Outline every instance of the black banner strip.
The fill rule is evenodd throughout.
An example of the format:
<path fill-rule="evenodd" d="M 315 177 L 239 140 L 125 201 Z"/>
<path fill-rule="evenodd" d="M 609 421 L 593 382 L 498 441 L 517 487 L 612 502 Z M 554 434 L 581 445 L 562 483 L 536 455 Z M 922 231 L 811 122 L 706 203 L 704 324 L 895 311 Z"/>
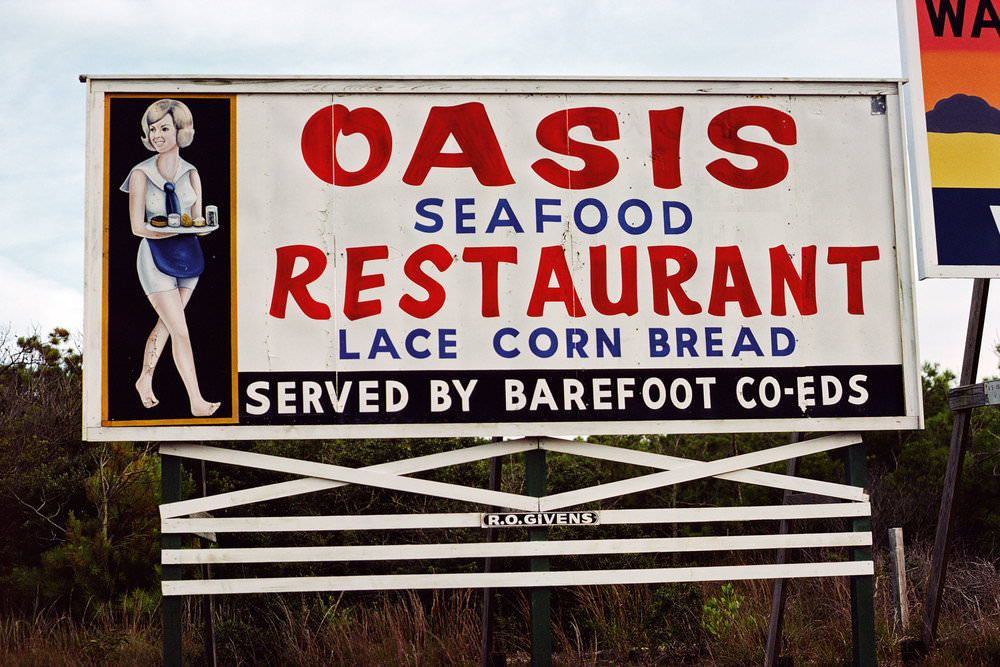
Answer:
<path fill-rule="evenodd" d="M 620 421 L 890 417 L 905 415 L 902 365 L 854 365 L 790 368 L 615 370 L 526 370 L 355 372 L 276 372 L 239 374 L 239 422 L 247 425 L 352 424 L 499 423 L 551 421 L 615 422 Z"/>

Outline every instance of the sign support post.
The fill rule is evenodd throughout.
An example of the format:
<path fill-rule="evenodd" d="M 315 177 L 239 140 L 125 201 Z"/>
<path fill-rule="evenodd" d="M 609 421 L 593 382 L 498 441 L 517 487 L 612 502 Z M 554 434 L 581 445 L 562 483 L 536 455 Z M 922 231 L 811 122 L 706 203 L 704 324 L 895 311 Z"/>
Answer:
<path fill-rule="evenodd" d="M 206 666 L 211 667 L 217 667 L 217 658 L 214 623 L 214 608 L 212 596 L 202 596 L 202 610 L 204 627 L 203 631 L 206 659 Z M 206 464 L 203 459 L 196 468 L 197 474 L 197 483 L 200 488 L 201 497 L 207 497 L 207 477 Z M 202 579 L 211 579 L 211 565 L 206 563 L 201 566 Z M 203 549 L 211 541 L 216 541 L 210 536 L 199 536 L 199 541 Z"/>
<path fill-rule="evenodd" d="M 951 523 L 954 512 L 954 501 L 959 489 L 962 467 L 969 440 L 969 427 L 972 412 L 970 408 L 956 410 L 953 419 L 953 427 L 936 532 L 932 562 L 926 593 L 921 639 L 924 648 L 929 649 L 934 642 L 944 584 L 947 570 Z M 979 363 L 989 286 L 989 279 L 977 278 L 974 282 L 960 382 L 961 386 L 971 385 L 975 380 Z"/>
<path fill-rule="evenodd" d="M 163 666 L 168 667 L 179 667 L 183 664 L 182 645 L 182 614 L 183 596 L 163 596 L 161 600 L 162 626 L 162 648 Z M 168 455 L 161 455 L 161 504 L 180 501 L 182 493 L 182 464 L 180 458 Z M 182 535 L 163 533 L 161 537 L 161 549 L 180 549 Z M 176 565 L 162 565 L 161 578 L 165 581 L 181 580 L 181 567 Z"/>
<path fill-rule="evenodd" d="M 551 589 L 547 587 L 536 587 L 531 590 L 530 601 L 531 641 L 532 667 L 547 667 L 551 665 L 552 646 L 551 627 Z M 527 496 L 545 497 L 546 491 L 547 471 L 546 452 L 543 448 L 525 451 L 525 483 Z M 549 570 L 549 559 L 545 557 L 532 557 L 530 563 L 531 572 L 543 572 Z M 530 528 L 529 533 L 531 541 L 547 541 L 547 528 Z"/>
<path fill-rule="evenodd" d="M 482 625 L 481 634 L 481 667 L 488 667 L 496 662 L 496 658 L 493 652 L 495 623 L 494 618 L 495 607 L 494 600 L 495 590 L 491 588 L 484 588 L 481 621 Z M 502 458 L 497 456 L 490 459 L 489 474 L 489 490 L 494 491 L 499 491 L 501 486 L 502 466 Z M 487 556 L 484 560 L 484 572 L 489 573 L 493 571 L 493 558 Z M 495 532 L 493 528 L 487 528 L 487 543 L 495 542 Z M 492 442 L 503 442 L 503 437 L 494 437 Z M 497 512 L 497 507 L 492 509 Z"/>
<path fill-rule="evenodd" d="M 777 665 L 781 650 L 781 642 L 784 608 L 787 596 L 787 579 L 775 579 L 772 585 L 772 595 L 765 655 L 765 667 L 773 667 Z M 786 466 L 786 475 L 792 477 L 798 477 L 800 466 L 800 458 L 788 459 Z M 779 549 L 776 555 L 775 562 L 779 564 L 785 564 L 788 560 L 788 549 Z M 791 533 L 791 521 L 786 519 L 780 522 L 779 533 L 784 534 Z M 789 489 L 783 492 L 783 504 L 787 505 L 791 502 L 792 493 Z M 801 441 L 801 433 L 793 431 L 790 435 L 789 441 L 793 443 Z"/>
<path fill-rule="evenodd" d="M 870 574 L 850 577 L 852 619 L 853 655 L 852 664 L 856 667 L 873 666 L 877 664 L 876 655 L 874 615 L 874 593 L 873 578 Z M 845 463 L 847 482 L 852 486 L 867 488 L 867 469 L 864 444 L 860 443 L 847 448 L 847 454 Z M 851 561 L 870 561 L 872 557 L 871 546 L 851 548 Z M 851 519 L 852 529 L 855 532 L 871 532 L 871 523 L 868 517 Z"/>

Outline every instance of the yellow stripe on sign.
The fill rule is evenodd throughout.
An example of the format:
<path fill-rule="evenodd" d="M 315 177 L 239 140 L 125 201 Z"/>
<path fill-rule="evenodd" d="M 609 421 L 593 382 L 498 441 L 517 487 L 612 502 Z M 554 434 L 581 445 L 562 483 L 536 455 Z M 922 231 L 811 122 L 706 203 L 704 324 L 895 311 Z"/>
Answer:
<path fill-rule="evenodd" d="M 1000 188 L 1000 135 L 981 133 L 957 133 L 953 134 L 928 132 L 928 140 L 932 188 Z"/>

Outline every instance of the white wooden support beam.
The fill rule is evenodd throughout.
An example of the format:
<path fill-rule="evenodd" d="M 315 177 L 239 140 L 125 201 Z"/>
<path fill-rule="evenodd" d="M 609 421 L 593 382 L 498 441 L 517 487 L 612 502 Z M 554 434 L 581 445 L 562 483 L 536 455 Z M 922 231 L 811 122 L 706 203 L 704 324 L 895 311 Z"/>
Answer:
<path fill-rule="evenodd" d="M 344 486 L 345 482 L 315 478 L 305 478 L 295 480 L 160 505 L 161 518 L 184 516 L 198 512 L 206 512 Z M 369 466 L 361 469 L 398 475 L 406 475 L 439 468 L 448 465 L 454 465 L 522 452 L 538 447 L 537 439 L 521 439 L 516 441 L 494 442 L 453 451 L 433 454 Z M 182 443 L 177 443 L 181 446 L 169 445 L 167 449 L 178 449 L 193 455 L 197 450 L 188 451 Z"/>
<path fill-rule="evenodd" d="M 243 451 L 192 444 L 163 444 L 160 453 L 214 462 L 274 471 L 303 476 L 433 496 L 499 507 L 534 511 L 538 510 L 538 498 L 408 477 L 365 469 L 358 469 Z M 466 461 L 461 449 L 436 455 L 441 463 L 437 467 Z M 536 443 L 527 448 L 537 448 Z M 508 443 L 495 443 L 501 446 Z"/>
<path fill-rule="evenodd" d="M 867 503 L 831 503 L 800 505 L 780 505 L 721 507 L 665 508 L 622 510 L 604 510 L 599 512 L 601 525 L 652 523 L 699 523 L 719 521 L 743 521 L 817 519 L 864 517 L 871 515 L 871 504 Z"/>
<path fill-rule="evenodd" d="M 200 532 L 234 533 L 249 532 L 286 532 L 292 530 L 302 532 L 355 530 L 393 530 L 467 528 L 481 528 L 481 513 L 434 513 L 428 514 L 351 515 L 276 517 L 174 518 L 161 520 L 161 531 L 166 534 L 182 534 Z M 850 518 L 871 516 L 871 503 L 822 503 L 803 505 L 778 505 L 730 507 L 659 508 L 647 509 L 607 510 L 599 511 L 599 523 L 605 525 L 696 523 L 719 521 L 743 521 Z"/>
<path fill-rule="evenodd" d="M 449 514 L 432 514 L 299 516 L 291 517 L 228 517 L 208 519 L 184 518 L 162 519 L 161 530 L 164 534 L 177 533 L 183 534 L 210 529 L 218 533 L 281 532 L 313 532 L 353 530 L 399 530 L 455 528 L 479 528 L 481 524 L 481 513 L 461 513 Z"/>
<path fill-rule="evenodd" d="M 226 564 L 403 560 L 547 557 L 635 553 L 679 553 L 758 550 L 789 548 L 823 548 L 872 546 L 871 533 L 856 532 L 734 536 L 719 536 L 672 538 L 570 540 L 548 541 L 490 542 L 444 544 L 404 544 L 318 547 L 173 549 L 162 550 L 162 565 Z"/>
<path fill-rule="evenodd" d="M 874 575 L 873 561 L 838 561 L 834 562 L 676 568 L 653 568 L 647 569 L 472 573 L 308 577 L 244 579 L 180 580 L 161 582 L 164 596 L 297 592 L 429 589 L 440 588 L 518 588 L 548 586 L 571 586 L 740 580 L 786 578 L 860 576 Z"/>
<path fill-rule="evenodd" d="M 289 481 L 195 498 L 160 505 L 161 519 L 192 515 L 198 513 L 216 511 L 244 505 L 272 500 L 345 486 L 346 483 L 316 478 L 308 477 Z"/>
<path fill-rule="evenodd" d="M 713 477 L 718 479 L 801 492 L 853 501 L 867 501 L 867 493 L 859 487 L 755 470 L 740 470 L 735 472 L 718 474 Z M 670 470 L 693 464 L 691 460 L 667 455 L 583 442 L 562 441 L 544 437 L 541 441 L 541 448 L 551 451 L 625 463 L 633 465 Z"/>
<path fill-rule="evenodd" d="M 628 494 L 719 475 L 788 459 L 844 447 L 861 442 L 860 436 L 853 434 L 835 434 L 827 436 L 708 462 L 695 462 L 672 470 L 548 496 L 541 498 L 539 511 L 550 511 Z"/>

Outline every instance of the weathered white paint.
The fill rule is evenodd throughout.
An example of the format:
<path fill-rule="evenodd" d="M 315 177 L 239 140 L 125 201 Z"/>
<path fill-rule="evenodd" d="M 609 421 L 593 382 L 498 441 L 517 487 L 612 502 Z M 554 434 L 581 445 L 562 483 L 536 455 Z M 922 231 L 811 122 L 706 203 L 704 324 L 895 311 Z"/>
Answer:
<path fill-rule="evenodd" d="M 302 480 L 208 498 L 206 503 L 179 502 L 161 508 L 163 534 L 210 532 L 216 533 L 469 528 L 482 526 L 480 513 L 276 517 L 178 518 L 206 505 L 218 509 L 352 483 L 529 510 L 554 508 L 717 475 L 739 482 L 760 481 L 769 487 L 795 483 L 795 477 L 755 474 L 746 468 L 857 444 L 861 439 L 853 434 L 837 434 L 710 462 L 699 462 L 632 451 L 545 438 L 495 443 L 373 466 L 361 470 L 195 444 L 163 443 L 162 454 L 306 476 Z M 871 532 L 630 539 L 580 539 L 549 541 L 380 545 L 376 546 L 188 549 L 162 550 L 163 565 L 346 561 L 355 562 L 412 559 L 456 559 L 534 557 L 637 553 L 665 553 L 871 546 Z M 333 577 L 162 582 L 164 595 L 410 588 L 485 587 L 619 583 L 811 576 L 838 576 L 871 573 L 871 561 L 856 563 L 818 563 L 794 565 L 714 567 L 547 573 L 546 583 L 531 583 L 539 573 L 463 574 Z M 536 498 L 408 478 L 403 475 L 537 448 L 662 468 L 667 471 L 541 498 Z M 863 489 L 857 502 L 747 507 L 610 510 L 598 512 L 600 524 L 681 523 L 870 516 L 871 508 Z M 837 484 L 825 490 L 847 495 Z"/>
<path fill-rule="evenodd" d="M 167 549 L 162 551 L 162 564 L 167 565 L 303 562 L 332 561 L 361 561 L 509 557 L 527 557 L 643 553 L 678 553 L 790 548 L 864 547 L 872 544 L 871 532 L 835 533 L 697 537 L 677 538 L 611 539 L 437 544 L 406 544 L 336 547 L 229 548 L 197 549 Z"/>
<path fill-rule="evenodd" d="M 818 495 L 855 501 L 863 501 L 868 498 L 865 490 L 853 486 L 754 470 L 741 470 L 736 472 L 717 474 L 714 478 Z M 549 438 L 544 438 L 540 440 L 542 449 L 576 455 L 631 464 L 640 466 L 670 470 L 691 464 L 690 460 L 672 456 L 584 442 L 573 442 L 559 441 Z"/>
<path fill-rule="evenodd" d="M 172 518 L 162 519 L 161 532 L 168 534 L 184 534 L 205 531 L 224 533 L 257 532 L 368 530 L 400 530 L 481 527 L 481 513 L 438 513 L 431 514 L 353 515 L 270 517 Z M 765 521 L 871 517 L 871 504 L 866 502 L 791 505 L 604 510 L 600 512 L 600 524 L 605 525 L 621 525 L 663 523 L 702 523 L 724 521 Z"/>
<path fill-rule="evenodd" d="M 867 495 L 864 490 L 844 493 L 853 487 L 835 485 L 803 484 L 795 477 L 757 473 L 747 474 L 744 469 L 860 443 L 859 435 L 836 434 L 710 462 L 699 462 L 649 454 L 642 456 L 632 450 L 623 450 L 620 456 L 629 463 L 674 469 L 666 471 L 539 498 L 405 477 L 409 473 L 479 460 L 540 447 L 575 453 L 574 446 L 597 457 L 614 457 L 613 448 L 587 447 L 585 443 L 571 443 L 541 439 L 496 443 L 358 469 L 201 445 L 178 443 L 163 443 L 160 450 L 162 454 L 301 475 L 307 478 L 300 483 L 285 483 L 216 498 L 211 497 L 161 506 L 161 518 L 168 518 L 241 504 L 312 491 L 352 483 L 467 501 L 498 507 L 535 511 L 548 511 L 712 476 L 737 474 L 737 481 L 752 481 L 762 475 L 767 485 L 785 489 L 789 483 L 796 488 L 835 491 L 837 496 L 863 501 Z M 330 484 L 316 483 L 312 478 L 327 480 Z"/>
<path fill-rule="evenodd" d="M 548 511 L 664 486 L 686 482 L 821 452 L 844 447 L 862 442 L 860 436 L 853 434 L 836 434 L 709 462 L 696 462 L 665 472 L 657 473 L 544 497 L 539 501 L 540 511 Z"/>
<path fill-rule="evenodd" d="M 88 84 L 87 242 L 85 355 L 94 361 L 85 368 L 84 435 L 91 440 L 216 440 L 626 433 L 675 433 L 899 429 L 921 425 L 919 370 L 914 342 L 905 172 L 897 81 L 753 81 L 641 79 L 379 78 L 89 77 Z M 553 373 L 554 383 L 588 374 L 648 372 L 664 375 L 696 371 L 708 379 L 725 379 L 727 373 L 786 371 L 802 405 L 777 413 L 753 413 L 720 396 L 703 416 L 663 415 L 658 407 L 640 419 L 622 407 L 598 408 L 596 398 L 570 422 L 541 410 L 497 409 L 503 398 L 472 393 L 470 413 L 398 418 L 388 409 L 354 423 L 328 411 L 319 423 L 291 423 L 290 413 L 303 409 L 297 399 L 279 400 L 274 386 L 269 401 L 289 408 L 248 422 L 249 392 L 235 397 L 244 410 L 212 421 L 126 418 L 105 415 L 103 353 L 104 296 L 104 211 L 112 209 L 105 163 L 105 100 L 115 95 L 180 97 L 206 94 L 232 96 L 236 111 L 235 247 L 238 374 L 368 374 L 381 371 L 424 384 L 423 372 L 500 378 L 538 369 Z M 332 104 L 376 109 L 391 126 L 394 150 L 383 174 L 363 186 L 329 185 L 311 174 L 301 155 L 303 125 L 318 110 Z M 485 108 L 515 182 L 504 187 L 482 185 L 467 168 L 433 167 L 423 183 L 405 185 L 402 179 L 431 108 L 480 103 Z M 589 249 L 608 247 L 609 297 L 618 295 L 618 249 L 638 248 L 640 270 L 649 273 L 647 248 L 673 244 L 689 248 L 700 257 L 698 273 L 684 284 L 703 309 L 683 316 L 653 314 L 650 276 L 638 280 L 639 312 L 599 315 L 591 304 Z M 531 165 L 546 157 L 571 170 L 580 159 L 545 149 L 535 137 L 539 120 L 569 108 L 600 107 L 614 111 L 619 137 L 595 141 L 581 125 L 573 139 L 613 152 L 619 167 L 612 181 L 575 191 L 541 180 Z M 778 185 L 749 189 L 720 184 L 705 168 L 720 159 L 748 172 L 760 158 L 712 143 L 706 129 L 722 112 L 747 106 L 777 110 L 795 119 L 795 144 L 779 144 L 762 125 L 741 126 L 739 135 L 752 144 L 787 154 L 790 170 Z M 816 415 L 809 411 L 814 370 L 822 367 L 901 368 L 902 379 L 889 381 L 903 404 L 883 416 Z M 308 316 L 292 303 L 283 319 L 269 314 L 277 249 L 294 244 L 313 246 L 329 256 L 329 267 L 309 290 L 332 310 L 329 320 Z M 768 250 L 780 246 L 799 264 L 802 247 L 818 247 L 819 314 L 771 312 Z M 402 274 L 404 259 L 428 244 L 439 244 L 457 258 L 451 269 L 430 272 L 449 295 L 444 306 L 424 321 L 404 314 L 398 306 L 401 294 L 421 299 L 420 288 Z M 763 314 L 745 318 L 731 298 L 721 314 L 706 313 L 714 252 L 723 247 L 739 247 Z M 586 312 L 565 313 L 551 298 L 540 318 L 525 311 L 541 247 L 561 247 Z M 680 185 L 656 186 L 651 179 L 649 112 L 684 107 Z M 390 257 L 367 266 L 366 275 L 385 275 L 385 285 L 363 289 L 362 299 L 378 299 L 382 312 L 354 319 L 342 312 L 345 250 L 381 244 L 392 238 Z M 455 356 L 339 355 L 341 331 L 362 351 L 378 331 L 397 343 L 415 327 L 456 332 Z M 539 327 L 556 332 L 614 330 L 622 335 L 621 356 L 565 353 L 531 356 L 524 339 Z M 519 262 L 502 265 L 500 315 L 480 315 L 476 262 L 461 259 L 465 247 L 517 247 Z M 616 225 L 618 206 L 633 200 L 647 203 L 657 216 L 661 203 L 682 203 L 693 212 L 692 228 L 674 235 L 660 225 L 637 234 Z M 791 329 L 797 345 L 793 355 L 716 354 L 705 341 L 717 327 L 730 346 L 746 325 L 764 339 L 772 327 Z M 846 313 L 846 267 L 826 259 L 828 247 L 878 246 L 881 258 L 864 266 L 864 313 Z M 649 328 L 678 326 L 701 333 L 701 353 L 658 357 L 650 350 Z M 586 199 L 604 203 L 610 225 L 596 233 L 573 223 L 574 205 Z M 445 226 L 436 232 L 416 229 L 418 201 L 440 197 Z M 484 229 L 501 197 L 516 211 L 524 231 Z M 500 325 L 519 329 L 520 356 L 504 357 L 492 343 Z M 343 135 L 337 158 L 364 162 L 364 147 L 356 136 Z M 459 229 L 453 211 L 462 200 L 476 200 L 473 231 Z M 537 201 L 558 201 L 550 210 L 560 221 L 535 225 Z M 871 113 L 872 97 L 885 97 L 885 113 Z M 877 404 L 883 394 L 874 392 L 864 400 Z M 490 409 L 499 410 L 493 419 L 477 416 Z"/>
<path fill-rule="evenodd" d="M 373 471 L 369 469 L 357 469 L 250 452 L 199 445 L 162 444 L 161 453 L 221 463 L 320 478 L 345 483 L 351 483 L 428 495 L 488 505 L 533 511 L 538 510 L 538 499 L 526 496 L 419 479 Z M 435 467 L 463 461 L 466 457 L 461 449 L 439 454 Z"/>
<path fill-rule="evenodd" d="M 160 506 L 161 519 L 184 516 L 197 512 L 204 512 L 228 508 L 345 486 L 346 482 L 309 477 L 301 479 L 165 504 Z M 406 475 L 452 465 L 477 461 L 495 457 L 515 454 L 539 447 L 536 439 L 523 439 L 517 441 L 493 442 L 467 448 L 373 465 L 360 470 L 398 475 Z M 202 450 L 165 443 L 160 446 L 161 453 L 196 459 Z"/>
<path fill-rule="evenodd" d="M 571 586 L 740 580 L 815 577 L 863 576 L 874 574 L 873 561 L 836 562 L 678 568 L 661 568 L 628 570 L 523 572 L 501 573 L 469 573 L 413 575 L 346 576 L 287 578 L 162 581 L 163 595 L 197 595 L 297 592 L 454 588 L 524 588 L 544 586 Z"/>

